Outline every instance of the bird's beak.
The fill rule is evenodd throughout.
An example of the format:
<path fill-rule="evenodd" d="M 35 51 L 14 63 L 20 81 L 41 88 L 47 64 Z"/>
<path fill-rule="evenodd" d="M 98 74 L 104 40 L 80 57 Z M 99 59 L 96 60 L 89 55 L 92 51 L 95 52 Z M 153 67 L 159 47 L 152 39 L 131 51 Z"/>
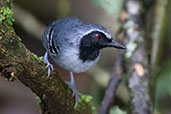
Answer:
<path fill-rule="evenodd" d="M 107 47 L 112 47 L 120 49 L 126 49 L 126 47 L 120 43 L 112 39 L 112 42 L 108 43 L 107 42 Z"/>

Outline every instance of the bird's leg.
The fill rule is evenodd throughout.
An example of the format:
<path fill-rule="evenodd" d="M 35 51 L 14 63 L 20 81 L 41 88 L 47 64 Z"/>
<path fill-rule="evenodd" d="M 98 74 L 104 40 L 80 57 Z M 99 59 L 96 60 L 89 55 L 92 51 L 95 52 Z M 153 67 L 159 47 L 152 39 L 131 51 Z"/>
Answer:
<path fill-rule="evenodd" d="M 75 103 L 74 107 L 76 108 L 78 104 L 79 100 L 79 98 L 75 85 L 74 77 L 72 72 L 70 72 L 70 82 L 66 82 L 72 90 L 73 94 L 72 92 L 72 97 L 75 96 Z"/>
<path fill-rule="evenodd" d="M 49 63 L 51 62 L 48 61 L 48 52 L 46 51 L 44 56 L 43 59 L 46 64 L 47 64 L 46 68 L 48 68 L 48 78 L 50 75 L 51 70 L 53 70 L 53 65 Z"/>

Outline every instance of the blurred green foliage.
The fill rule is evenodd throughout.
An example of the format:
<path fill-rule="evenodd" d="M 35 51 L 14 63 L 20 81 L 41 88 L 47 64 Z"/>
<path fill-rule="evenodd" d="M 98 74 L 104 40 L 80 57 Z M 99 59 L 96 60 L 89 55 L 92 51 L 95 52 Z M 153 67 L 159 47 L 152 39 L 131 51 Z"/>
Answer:
<path fill-rule="evenodd" d="M 115 106 L 110 109 L 110 114 L 127 114 L 127 113 L 119 108 L 120 107 Z"/>
<path fill-rule="evenodd" d="M 171 98 L 171 84 L 170 86 L 171 78 L 171 59 L 170 59 L 166 61 L 166 64 L 165 62 L 162 68 L 163 69 L 159 76 L 158 80 L 158 84 L 157 91 L 158 89 L 157 93 L 158 97 L 159 98 L 163 97 L 168 94 Z"/>
<path fill-rule="evenodd" d="M 122 8 L 123 0 L 92 0 L 93 3 L 103 8 L 104 10 L 105 8 L 105 11 L 109 13 L 109 14 L 115 16 L 113 17 L 118 17 L 120 14 L 120 12 Z"/>
<path fill-rule="evenodd" d="M 168 99 L 171 98 L 171 84 L 170 86 L 171 80 L 171 59 L 170 59 L 166 61 L 165 62 L 163 65 L 162 70 L 159 76 L 157 86 L 157 90 L 155 104 L 156 107 L 159 112 L 163 112 L 165 110 L 170 107 L 171 103 L 171 101 Z M 168 105 L 169 103 L 170 105 Z"/>
<path fill-rule="evenodd" d="M 161 65 L 162 64 L 160 69 L 161 71 L 158 77 L 157 84 L 156 92 L 155 105 L 155 110 L 156 108 L 155 113 L 157 114 L 161 114 L 170 113 L 171 111 L 170 107 L 171 105 L 171 83 L 170 85 L 171 81 L 171 51 L 170 53 L 171 49 L 171 21 L 168 20 L 171 20 L 171 13 L 170 14 L 169 12 L 171 12 L 171 5 L 171 1 L 167 1 L 169 2 L 168 5 L 168 13 L 167 12 L 168 19 L 167 30 L 166 34 L 166 38 L 165 42 L 163 46 L 164 46 L 163 51 L 164 54 Z"/>
<path fill-rule="evenodd" d="M 169 0 L 168 3 L 169 1 L 168 6 L 168 19 L 167 33 L 167 37 L 169 45 L 168 45 L 171 50 L 171 31 L 170 33 L 171 29 L 171 21 L 168 20 L 170 20 L 171 20 L 171 12 L 170 14 L 171 10 L 171 1 Z"/>

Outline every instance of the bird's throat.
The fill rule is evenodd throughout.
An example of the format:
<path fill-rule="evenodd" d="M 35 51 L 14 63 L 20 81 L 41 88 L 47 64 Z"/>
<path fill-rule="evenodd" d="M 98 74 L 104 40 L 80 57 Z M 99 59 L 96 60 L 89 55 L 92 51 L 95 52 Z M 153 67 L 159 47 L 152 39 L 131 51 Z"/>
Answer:
<path fill-rule="evenodd" d="M 96 48 L 92 47 L 90 47 L 80 46 L 80 53 L 79 57 L 83 62 L 87 62 L 94 61 L 96 58 L 97 60 L 98 55 L 99 57 L 100 50 Z"/>

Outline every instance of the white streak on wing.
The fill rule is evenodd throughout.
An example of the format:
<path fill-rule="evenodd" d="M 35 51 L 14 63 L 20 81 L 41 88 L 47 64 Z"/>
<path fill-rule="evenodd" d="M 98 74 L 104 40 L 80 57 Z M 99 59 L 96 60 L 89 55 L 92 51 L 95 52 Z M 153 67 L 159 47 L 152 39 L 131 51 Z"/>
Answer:
<path fill-rule="evenodd" d="M 54 31 L 52 30 L 50 37 L 51 38 L 50 43 L 51 47 L 52 45 L 52 43 Z M 52 29 L 52 28 L 51 27 L 51 29 Z"/>
<path fill-rule="evenodd" d="M 54 31 L 52 30 L 50 37 L 51 37 L 50 44 L 51 47 L 52 45 L 52 43 Z M 55 54 L 56 53 L 52 47 L 52 53 Z M 51 29 L 52 29 L 52 28 L 51 27 Z M 55 48 L 55 47 L 54 46 L 54 48 Z"/>
<path fill-rule="evenodd" d="M 46 37 L 47 37 L 47 41 L 48 41 L 48 48 L 50 52 L 51 52 L 52 54 L 56 54 L 55 50 L 53 49 L 57 47 L 54 45 L 54 48 L 51 48 L 52 47 L 53 35 L 54 35 L 54 30 L 52 30 L 53 29 L 52 27 L 49 27 Z M 51 34 L 50 34 L 50 31 L 51 31 Z M 50 37 L 49 34 L 50 34 Z M 52 50 L 50 51 L 50 50 Z M 51 48 L 51 49 L 50 48 Z M 52 52 L 51 52 L 52 51 Z"/>
<path fill-rule="evenodd" d="M 51 40 L 49 38 L 49 34 L 51 27 L 48 29 L 47 35 L 46 38 L 47 36 L 47 41 Z"/>

